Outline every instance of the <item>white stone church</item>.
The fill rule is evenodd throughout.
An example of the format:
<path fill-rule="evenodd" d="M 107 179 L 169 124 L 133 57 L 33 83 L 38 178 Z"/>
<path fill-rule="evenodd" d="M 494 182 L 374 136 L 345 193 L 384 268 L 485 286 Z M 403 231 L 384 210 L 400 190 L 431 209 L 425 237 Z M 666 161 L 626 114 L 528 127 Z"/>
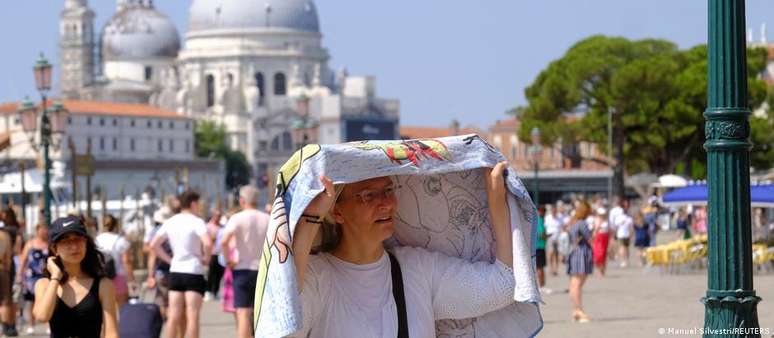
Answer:
<path fill-rule="evenodd" d="M 330 53 L 323 45 L 319 19 L 314 2 L 310 0 L 192 0 L 188 28 L 182 45 L 180 34 L 171 20 L 155 8 L 152 0 L 117 0 L 116 12 L 100 31 L 94 31 L 94 14 L 86 0 L 66 0 L 61 16 L 61 92 L 65 99 L 148 104 L 197 120 L 212 120 L 225 126 L 232 148 L 244 152 L 258 177 L 280 166 L 295 149 L 306 142 L 335 143 L 366 139 L 398 139 L 399 100 L 376 97 L 374 77 L 350 77 L 345 69 L 334 71 L 329 66 Z"/>

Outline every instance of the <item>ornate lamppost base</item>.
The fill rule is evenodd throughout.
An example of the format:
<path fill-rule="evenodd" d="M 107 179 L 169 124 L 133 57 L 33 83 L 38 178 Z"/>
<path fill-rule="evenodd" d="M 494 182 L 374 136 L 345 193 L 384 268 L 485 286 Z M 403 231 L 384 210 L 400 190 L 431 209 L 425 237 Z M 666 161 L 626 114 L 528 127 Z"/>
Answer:
<path fill-rule="evenodd" d="M 700 300 L 705 306 L 705 310 L 704 337 L 760 337 L 762 332 L 758 322 L 757 309 L 757 304 L 761 301 L 760 297 L 756 296 L 755 291 L 726 291 L 708 290 L 706 296 Z"/>

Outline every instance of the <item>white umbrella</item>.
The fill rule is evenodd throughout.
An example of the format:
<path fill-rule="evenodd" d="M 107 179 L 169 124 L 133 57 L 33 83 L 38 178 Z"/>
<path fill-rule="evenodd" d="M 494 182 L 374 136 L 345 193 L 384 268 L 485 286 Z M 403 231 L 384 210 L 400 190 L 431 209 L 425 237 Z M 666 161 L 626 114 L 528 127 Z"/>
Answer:
<path fill-rule="evenodd" d="M 660 188 L 676 188 L 683 187 L 687 186 L 688 182 L 685 178 L 677 175 L 673 175 L 669 174 L 670 175 L 664 175 L 659 177 L 657 183 L 651 184 L 651 187 Z"/>

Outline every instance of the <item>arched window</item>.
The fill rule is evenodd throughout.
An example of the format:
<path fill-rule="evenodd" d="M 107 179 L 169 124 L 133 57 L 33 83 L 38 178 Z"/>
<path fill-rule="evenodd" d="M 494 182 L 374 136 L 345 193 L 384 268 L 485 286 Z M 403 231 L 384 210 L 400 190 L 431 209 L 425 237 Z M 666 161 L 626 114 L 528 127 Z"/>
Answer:
<path fill-rule="evenodd" d="M 286 95 L 286 78 L 284 74 L 282 73 L 276 73 L 274 76 L 274 95 L 278 95 L 282 96 Z"/>
<path fill-rule="evenodd" d="M 292 139 L 292 135 L 288 132 L 284 132 L 282 136 L 282 146 L 283 150 L 294 150 L 293 145 Z"/>
<path fill-rule="evenodd" d="M 280 136 L 277 136 L 273 138 L 270 146 L 270 150 L 273 151 L 278 151 L 279 149 Z"/>
<path fill-rule="evenodd" d="M 214 106 L 215 100 L 215 80 L 213 75 L 207 75 L 206 80 L 206 91 L 207 107 L 211 107 Z"/>
<path fill-rule="evenodd" d="M 144 77 L 146 81 L 150 81 L 152 79 L 153 71 L 152 67 L 150 66 L 145 66 L 144 69 Z"/>
<path fill-rule="evenodd" d="M 255 75 L 255 80 L 256 86 L 259 90 L 259 94 L 258 105 L 261 106 L 263 105 L 264 97 L 266 93 L 265 92 L 265 82 L 263 74 L 261 72 L 257 72 Z"/>

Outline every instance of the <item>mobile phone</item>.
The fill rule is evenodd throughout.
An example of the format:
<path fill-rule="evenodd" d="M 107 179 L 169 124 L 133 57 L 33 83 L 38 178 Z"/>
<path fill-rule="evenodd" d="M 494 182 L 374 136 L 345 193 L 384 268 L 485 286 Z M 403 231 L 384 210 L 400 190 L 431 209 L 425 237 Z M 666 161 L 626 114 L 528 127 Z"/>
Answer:
<path fill-rule="evenodd" d="M 54 261 L 55 263 L 62 273 L 62 281 L 67 280 L 67 277 L 68 275 L 64 267 L 61 257 L 58 255 L 56 255 L 54 259 Z"/>
<path fill-rule="evenodd" d="M 59 267 L 62 272 L 64 272 L 64 267 L 60 256 L 58 255 L 56 255 L 54 259 L 55 264 Z"/>

